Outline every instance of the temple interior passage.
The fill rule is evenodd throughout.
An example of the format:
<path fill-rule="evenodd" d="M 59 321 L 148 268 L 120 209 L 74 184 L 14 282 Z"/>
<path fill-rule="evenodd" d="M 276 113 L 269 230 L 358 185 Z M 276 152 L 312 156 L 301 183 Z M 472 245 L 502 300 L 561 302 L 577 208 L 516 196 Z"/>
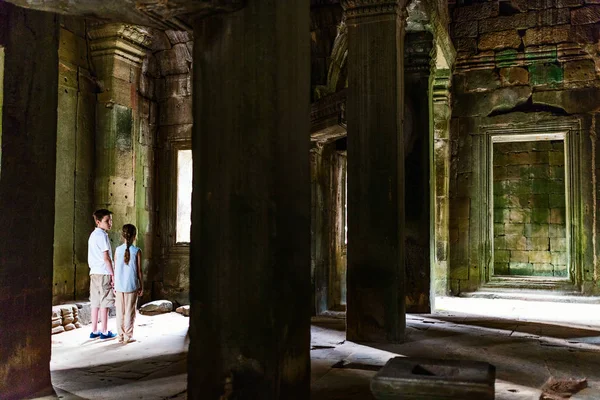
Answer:
<path fill-rule="evenodd" d="M 440 392 L 462 399 L 600 398 L 598 365 L 600 285 L 600 0 L 0 0 L 0 331 L 0 399 L 55 398 L 89 399 L 302 400 L 425 398 Z M 115 279 L 117 302 L 109 299 Z"/>

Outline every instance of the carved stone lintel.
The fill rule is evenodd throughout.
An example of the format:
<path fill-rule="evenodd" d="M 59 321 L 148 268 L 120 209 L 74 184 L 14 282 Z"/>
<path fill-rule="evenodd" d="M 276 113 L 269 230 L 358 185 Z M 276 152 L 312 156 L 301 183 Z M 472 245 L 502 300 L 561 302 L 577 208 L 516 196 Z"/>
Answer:
<path fill-rule="evenodd" d="M 90 44 L 91 55 L 94 57 L 107 54 L 113 54 L 140 65 L 151 43 L 152 37 L 150 32 L 145 28 L 133 25 L 113 23 L 109 24 L 95 25 L 91 26 L 87 33 L 91 41 Z"/>
<path fill-rule="evenodd" d="M 369 17 L 393 14 L 398 14 L 404 22 L 406 18 L 406 0 L 341 0 L 341 4 L 344 10 L 347 20 L 357 18 Z"/>

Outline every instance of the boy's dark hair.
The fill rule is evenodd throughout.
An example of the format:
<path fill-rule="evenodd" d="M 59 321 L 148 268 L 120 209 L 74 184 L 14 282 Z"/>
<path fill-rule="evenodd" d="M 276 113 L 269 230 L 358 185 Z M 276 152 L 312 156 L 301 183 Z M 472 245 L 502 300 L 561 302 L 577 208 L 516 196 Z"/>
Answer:
<path fill-rule="evenodd" d="M 101 221 L 105 216 L 113 214 L 112 213 L 110 210 L 106 209 L 97 209 L 93 214 L 94 219 L 98 221 Z"/>

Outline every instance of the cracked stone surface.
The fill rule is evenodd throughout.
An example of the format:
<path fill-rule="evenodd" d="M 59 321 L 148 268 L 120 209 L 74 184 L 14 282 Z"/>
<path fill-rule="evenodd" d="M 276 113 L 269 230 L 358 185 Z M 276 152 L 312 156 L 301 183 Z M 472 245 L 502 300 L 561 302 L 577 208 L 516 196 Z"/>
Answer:
<path fill-rule="evenodd" d="M 342 314 L 313 318 L 311 344 L 311 388 L 313 400 L 373 400 L 369 390 L 369 381 L 387 360 L 396 356 L 422 357 L 487 361 L 496 366 L 496 400 L 539 399 L 540 389 L 549 377 L 564 378 L 586 378 L 589 386 L 571 397 L 575 400 L 600 399 L 600 318 L 600 304 L 563 303 L 498 299 L 436 298 L 438 310 L 432 314 L 407 314 L 406 342 L 402 344 L 362 345 L 345 340 L 345 321 Z M 186 399 L 186 336 L 189 319 L 173 312 L 155 316 L 137 316 L 135 331 L 136 342 L 124 345 L 112 340 L 88 339 L 89 330 L 85 327 L 53 336 L 51 369 L 53 383 L 59 399 L 107 399 L 111 398 L 162 399 Z M 114 319 L 110 319 L 108 327 L 114 327 Z"/>

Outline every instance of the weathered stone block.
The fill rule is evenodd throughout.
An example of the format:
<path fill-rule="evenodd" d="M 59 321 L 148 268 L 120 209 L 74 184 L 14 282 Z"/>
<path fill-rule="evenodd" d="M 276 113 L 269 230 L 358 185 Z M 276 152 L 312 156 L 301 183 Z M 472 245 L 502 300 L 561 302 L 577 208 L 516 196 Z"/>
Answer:
<path fill-rule="evenodd" d="M 563 67 L 564 69 L 564 82 L 589 81 L 594 81 L 597 77 L 594 60 L 578 60 L 576 61 L 566 62 Z"/>
<path fill-rule="evenodd" d="M 557 9 L 555 8 L 536 11 L 528 12 L 530 22 L 535 20 L 537 27 L 560 25 L 563 24 L 569 24 L 571 15 L 570 14 L 570 10 L 566 8 Z"/>
<path fill-rule="evenodd" d="M 473 21 L 469 23 L 458 23 L 452 25 L 452 32 L 451 34 L 453 38 L 457 38 L 468 37 L 476 38 L 478 35 L 478 25 L 477 21 Z"/>
<path fill-rule="evenodd" d="M 554 209 L 550 209 L 550 217 L 549 222 L 552 224 L 564 224 L 565 222 L 565 208 L 552 208 Z"/>
<path fill-rule="evenodd" d="M 600 38 L 600 30 L 596 24 L 589 24 L 585 25 L 574 25 L 572 31 L 573 38 L 575 42 L 582 43 L 586 43 L 593 44 L 597 42 Z"/>
<path fill-rule="evenodd" d="M 571 24 L 562 24 L 564 25 L 549 26 L 547 27 L 531 28 L 527 30 L 523 38 L 523 42 L 525 46 L 549 44 L 554 44 L 571 41 Z"/>
<path fill-rule="evenodd" d="M 507 250 L 508 249 L 515 250 L 526 250 L 527 248 L 527 239 L 525 236 L 519 235 L 507 235 L 505 236 L 504 236 Z"/>
<path fill-rule="evenodd" d="M 564 208 L 566 203 L 565 202 L 565 195 L 561 194 L 550 194 L 549 197 L 549 207 L 552 208 Z"/>
<path fill-rule="evenodd" d="M 190 95 L 186 97 L 172 97 L 160 102 L 161 113 L 159 118 L 161 126 L 168 125 L 193 124 L 192 105 L 192 99 Z"/>
<path fill-rule="evenodd" d="M 505 236 L 494 237 L 494 248 L 497 252 L 497 250 L 502 250 L 507 249 L 506 238 Z"/>
<path fill-rule="evenodd" d="M 533 237 L 527 239 L 527 248 L 528 250 L 537 251 L 549 251 L 549 238 L 547 237 Z"/>
<path fill-rule="evenodd" d="M 600 110 L 600 88 L 592 87 L 587 88 L 537 92 L 532 95 L 533 105 L 540 104 L 555 107 L 561 109 L 570 114 L 574 114 Z"/>
<path fill-rule="evenodd" d="M 520 223 L 530 223 L 531 221 L 531 209 L 527 208 L 519 208 L 517 209 L 510 209 L 510 220 L 511 222 Z"/>
<path fill-rule="evenodd" d="M 567 245 L 566 238 L 550 238 L 550 251 L 554 253 L 559 252 L 566 252 L 567 250 Z"/>
<path fill-rule="evenodd" d="M 533 224 L 526 224 L 525 229 L 525 234 L 528 238 L 537 237 L 543 237 L 548 238 L 549 236 L 549 225 L 547 224 L 537 224 L 531 223 Z"/>
<path fill-rule="evenodd" d="M 550 263 L 552 260 L 551 253 L 548 251 L 530 251 L 529 254 L 529 259 L 531 263 Z"/>
<path fill-rule="evenodd" d="M 551 255 L 551 262 L 555 265 L 566 265 L 568 261 L 568 256 L 566 252 L 552 252 Z"/>
<path fill-rule="evenodd" d="M 464 22 L 468 23 L 474 21 L 488 18 L 498 16 L 499 12 L 499 6 L 498 2 L 488 2 L 484 3 L 480 3 L 469 6 L 459 7 L 454 10 L 454 16 L 453 20 L 456 22 Z"/>
<path fill-rule="evenodd" d="M 454 43 L 457 53 L 462 53 L 465 55 L 474 54 L 477 50 L 477 41 L 475 38 L 465 37 L 459 37 L 454 40 Z"/>
<path fill-rule="evenodd" d="M 504 228 L 504 224 L 502 223 L 494 223 L 494 232 L 493 230 L 494 236 L 501 236 L 505 234 Z"/>
<path fill-rule="evenodd" d="M 171 48 L 171 43 L 165 32 L 159 29 L 148 28 L 152 36 L 152 39 L 150 45 L 150 49 L 154 52 L 169 49 Z"/>
<path fill-rule="evenodd" d="M 556 7 L 560 8 L 567 7 L 576 7 L 580 6 L 584 4 L 583 0 L 556 0 Z"/>
<path fill-rule="evenodd" d="M 498 74 L 495 70 L 491 69 L 484 70 L 479 70 L 469 71 L 464 74 L 464 79 L 465 91 L 474 91 L 478 92 L 495 89 L 500 86 L 500 82 Z"/>
<path fill-rule="evenodd" d="M 182 31 L 166 30 L 165 33 L 169 40 L 172 44 L 184 43 L 189 41 L 193 39 L 192 38 L 191 34 L 187 31 Z"/>
<path fill-rule="evenodd" d="M 510 251 L 510 260 L 508 260 L 512 263 L 528 263 L 529 261 L 529 252 L 527 251 L 523 251 L 514 250 Z"/>
<path fill-rule="evenodd" d="M 192 57 L 187 47 L 183 44 L 175 44 L 173 48 L 156 53 L 156 57 L 160 68 L 161 74 L 165 76 L 170 75 L 184 74 L 189 72 L 192 61 Z"/>
<path fill-rule="evenodd" d="M 550 152 L 549 155 L 549 164 L 552 166 L 563 166 L 565 162 L 565 156 L 563 152 Z"/>
<path fill-rule="evenodd" d="M 529 83 L 529 73 L 527 69 L 520 67 L 509 67 L 507 68 L 501 68 L 499 73 L 502 85 L 525 85 Z"/>
<path fill-rule="evenodd" d="M 483 34 L 484 33 L 495 32 L 507 30 L 525 29 L 536 25 L 536 19 L 530 18 L 528 13 L 521 13 L 509 16 L 500 16 L 479 21 L 479 32 Z"/>
<path fill-rule="evenodd" d="M 564 225 L 560 224 L 550 224 L 549 227 L 549 237 L 552 238 L 565 238 L 566 236 L 566 228 Z"/>
<path fill-rule="evenodd" d="M 566 265 L 554 265 L 554 276 L 557 277 L 568 277 L 568 270 Z"/>
<path fill-rule="evenodd" d="M 495 262 L 494 265 L 494 272 L 493 270 L 494 275 L 509 275 L 509 266 L 508 262 Z"/>
<path fill-rule="evenodd" d="M 571 11 L 571 23 L 574 25 L 595 24 L 600 22 L 600 5 L 588 5 L 583 7 L 575 9 Z"/>
<path fill-rule="evenodd" d="M 510 260 L 511 256 L 511 252 L 507 250 L 498 250 L 494 252 L 494 262 L 497 263 L 508 263 Z"/>
<path fill-rule="evenodd" d="M 481 50 L 496 50 L 508 48 L 512 48 L 516 49 L 521 46 L 521 38 L 517 31 L 518 30 L 506 30 L 497 32 L 487 33 L 480 36 L 478 44 L 478 48 Z"/>
<path fill-rule="evenodd" d="M 530 80 L 531 85 L 536 86 L 547 85 L 554 86 L 562 82 L 564 78 L 563 75 L 563 71 L 561 67 L 557 65 L 553 64 L 536 64 L 529 66 Z"/>
<path fill-rule="evenodd" d="M 550 213 L 548 208 L 533 208 L 532 211 L 532 217 L 531 219 L 532 223 L 538 223 L 540 224 L 549 222 L 549 219 Z"/>
<path fill-rule="evenodd" d="M 159 93 L 158 95 L 160 99 L 171 97 L 184 96 L 191 96 L 192 94 L 191 74 L 187 74 L 173 75 L 167 76 L 163 79 L 159 79 Z"/>
<path fill-rule="evenodd" d="M 553 276 L 554 274 L 554 266 L 553 264 L 545 263 L 533 263 L 533 269 L 534 273 L 532 273 L 536 276 Z"/>
<path fill-rule="evenodd" d="M 524 233 L 524 224 L 520 223 L 507 223 L 509 224 L 505 224 L 504 231 L 505 229 L 505 235 L 517 235 L 522 236 Z"/>
<path fill-rule="evenodd" d="M 550 181 L 549 181 L 545 179 L 532 179 L 531 182 L 532 192 L 535 194 L 547 194 L 551 192 L 550 185 Z M 535 211 L 534 209 L 534 213 L 535 215 Z"/>
<path fill-rule="evenodd" d="M 530 263 L 521 263 L 511 262 L 509 265 L 509 269 L 510 275 L 515 275 L 528 276 L 533 275 L 533 265 Z"/>
<path fill-rule="evenodd" d="M 509 220 L 510 216 L 510 210 L 505 208 L 494 208 L 494 222 L 497 223 L 502 223 L 502 224 Z"/>

